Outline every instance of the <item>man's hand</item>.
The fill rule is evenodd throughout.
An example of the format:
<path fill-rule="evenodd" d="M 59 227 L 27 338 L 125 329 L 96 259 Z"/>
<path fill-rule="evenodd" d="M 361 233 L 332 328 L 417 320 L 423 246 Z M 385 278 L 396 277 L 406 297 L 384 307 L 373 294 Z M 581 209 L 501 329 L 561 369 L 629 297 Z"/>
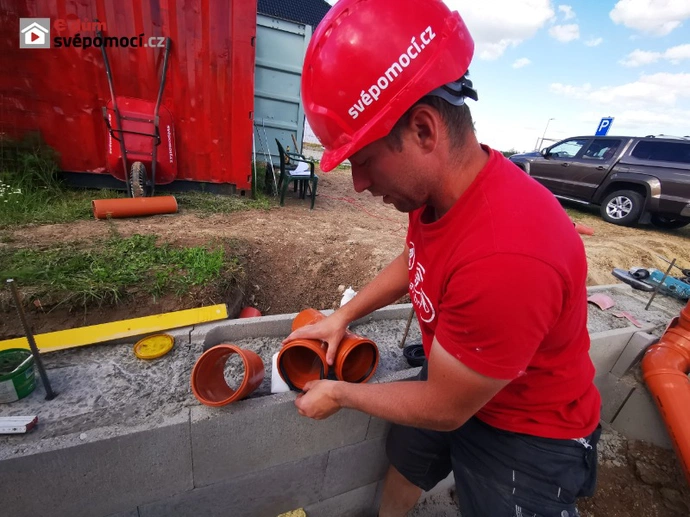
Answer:
<path fill-rule="evenodd" d="M 336 399 L 335 393 L 335 389 L 339 381 L 323 380 L 309 381 L 303 388 L 304 393 L 300 394 L 295 401 L 296 406 L 300 415 L 308 417 L 317 420 L 325 419 L 339 411 L 341 407 Z"/>
<path fill-rule="evenodd" d="M 329 366 L 333 365 L 337 349 L 345 334 L 347 325 L 346 323 L 342 321 L 336 313 L 314 324 L 305 326 L 298 329 L 291 333 L 281 344 L 285 344 L 295 339 L 313 339 L 323 341 L 327 346 L 327 362 Z"/>

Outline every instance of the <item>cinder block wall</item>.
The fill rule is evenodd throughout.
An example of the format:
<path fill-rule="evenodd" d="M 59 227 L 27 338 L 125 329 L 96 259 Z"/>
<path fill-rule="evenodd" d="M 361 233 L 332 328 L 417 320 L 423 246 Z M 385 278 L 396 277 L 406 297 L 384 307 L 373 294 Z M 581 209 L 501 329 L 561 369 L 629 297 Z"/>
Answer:
<path fill-rule="evenodd" d="M 317 422 L 299 416 L 294 407 L 295 393 L 286 393 L 242 401 L 219 410 L 202 406 L 186 408 L 159 421 L 154 428 L 121 428 L 114 426 L 90 432 L 86 440 L 75 434 L 52 441 L 49 449 L 0 461 L 0 498 L 3 515 L 24 516 L 46 515 L 61 516 L 175 517 L 194 516 L 270 517 L 303 506 L 311 517 L 363 517 L 375 514 L 375 501 L 387 464 L 384 447 L 388 424 L 355 411 L 343 410 L 327 420 Z M 636 426 L 658 427 L 652 441 L 663 442 L 665 431 L 653 405 L 645 405 L 644 390 L 637 390 L 638 396 L 633 397 L 623 381 L 639 355 L 654 337 L 642 334 L 635 326 L 592 335 L 592 356 L 598 371 L 596 381 L 605 401 L 603 418 L 619 423 L 638 421 L 633 415 L 643 407 L 647 421 Z M 192 340 L 211 344 L 251 336 L 282 336 L 289 330 L 292 314 L 209 326 L 192 332 Z M 405 319 L 411 306 L 403 304 L 378 311 L 370 319 Z M 418 368 L 383 377 L 379 382 L 389 382 L 415 376 Z"/>

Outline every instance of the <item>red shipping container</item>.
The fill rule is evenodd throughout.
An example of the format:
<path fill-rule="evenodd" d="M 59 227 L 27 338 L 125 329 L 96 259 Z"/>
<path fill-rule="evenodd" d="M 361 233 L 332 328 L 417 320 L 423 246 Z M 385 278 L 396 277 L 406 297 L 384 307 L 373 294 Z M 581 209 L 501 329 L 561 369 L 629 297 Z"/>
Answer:
<path fill-rule="evenodd" d="M 109 103 L 110 95 L 101 48 L 83 48 L 85 37 L 96 38 L 94 20 L 101 22 L 103 35 L 154 44 L 167 36 L 173 41 L 162 104 L 172 112 L 177 165 L 177 181 L 210 182 L 225 191 L 251 189 L 251 178 L 256 20 L 256 0 L 43 0 L 0 0 L 0 132 L 19 139 L 27 132 L 39 131 L 48 145 L 60 153 L 62 171 L 97 174 L 96 178 L 111 179 L 105 169 L 108 135 L 101 108 Z M 158 94 L 164 48 L 130 47 L 106 48 L 112 71 L 116 95 L 155 101 Z M 20 48 L 20 18 L 50 18 L 50 49 Z M 55 48 L 55 37 L 72 38 L 70 47 Z M 82 48 L 73 47 L 76 34 L 82 38 Z M 161 144 L 158 150 L 160 165 L 166 147 Z"/>

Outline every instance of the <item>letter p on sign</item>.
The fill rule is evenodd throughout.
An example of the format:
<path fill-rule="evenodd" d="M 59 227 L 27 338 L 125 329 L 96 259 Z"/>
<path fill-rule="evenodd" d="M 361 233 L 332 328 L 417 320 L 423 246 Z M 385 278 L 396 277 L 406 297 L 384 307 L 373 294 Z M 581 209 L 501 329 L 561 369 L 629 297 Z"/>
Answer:
<path fill-rule="evenodd" d="M 613 117 L 606 117 L 601 119 L 597 130 L 594 136 L 606 136 L 614 119 Z"/>

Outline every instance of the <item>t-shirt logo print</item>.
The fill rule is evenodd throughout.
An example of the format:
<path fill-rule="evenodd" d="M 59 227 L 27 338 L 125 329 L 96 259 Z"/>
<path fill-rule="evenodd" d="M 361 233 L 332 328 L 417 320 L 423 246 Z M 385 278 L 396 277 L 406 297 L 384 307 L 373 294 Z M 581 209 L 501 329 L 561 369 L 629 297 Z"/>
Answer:
<path fill-rule="evenodd" d="M 409 246 L 408 269 L 415 272 L 412 280 L 408 286 L 413 305 L 418 308 L 420 315 L 420 319 L 427 324 L 434 320 L 435 316 L 435 310 L 429 298 L 424 292 L 422 286 L 424 278 L 425 270 L 422 264 L 417 262 L 415 252 L 414 243 L 410 242 Z"/>

